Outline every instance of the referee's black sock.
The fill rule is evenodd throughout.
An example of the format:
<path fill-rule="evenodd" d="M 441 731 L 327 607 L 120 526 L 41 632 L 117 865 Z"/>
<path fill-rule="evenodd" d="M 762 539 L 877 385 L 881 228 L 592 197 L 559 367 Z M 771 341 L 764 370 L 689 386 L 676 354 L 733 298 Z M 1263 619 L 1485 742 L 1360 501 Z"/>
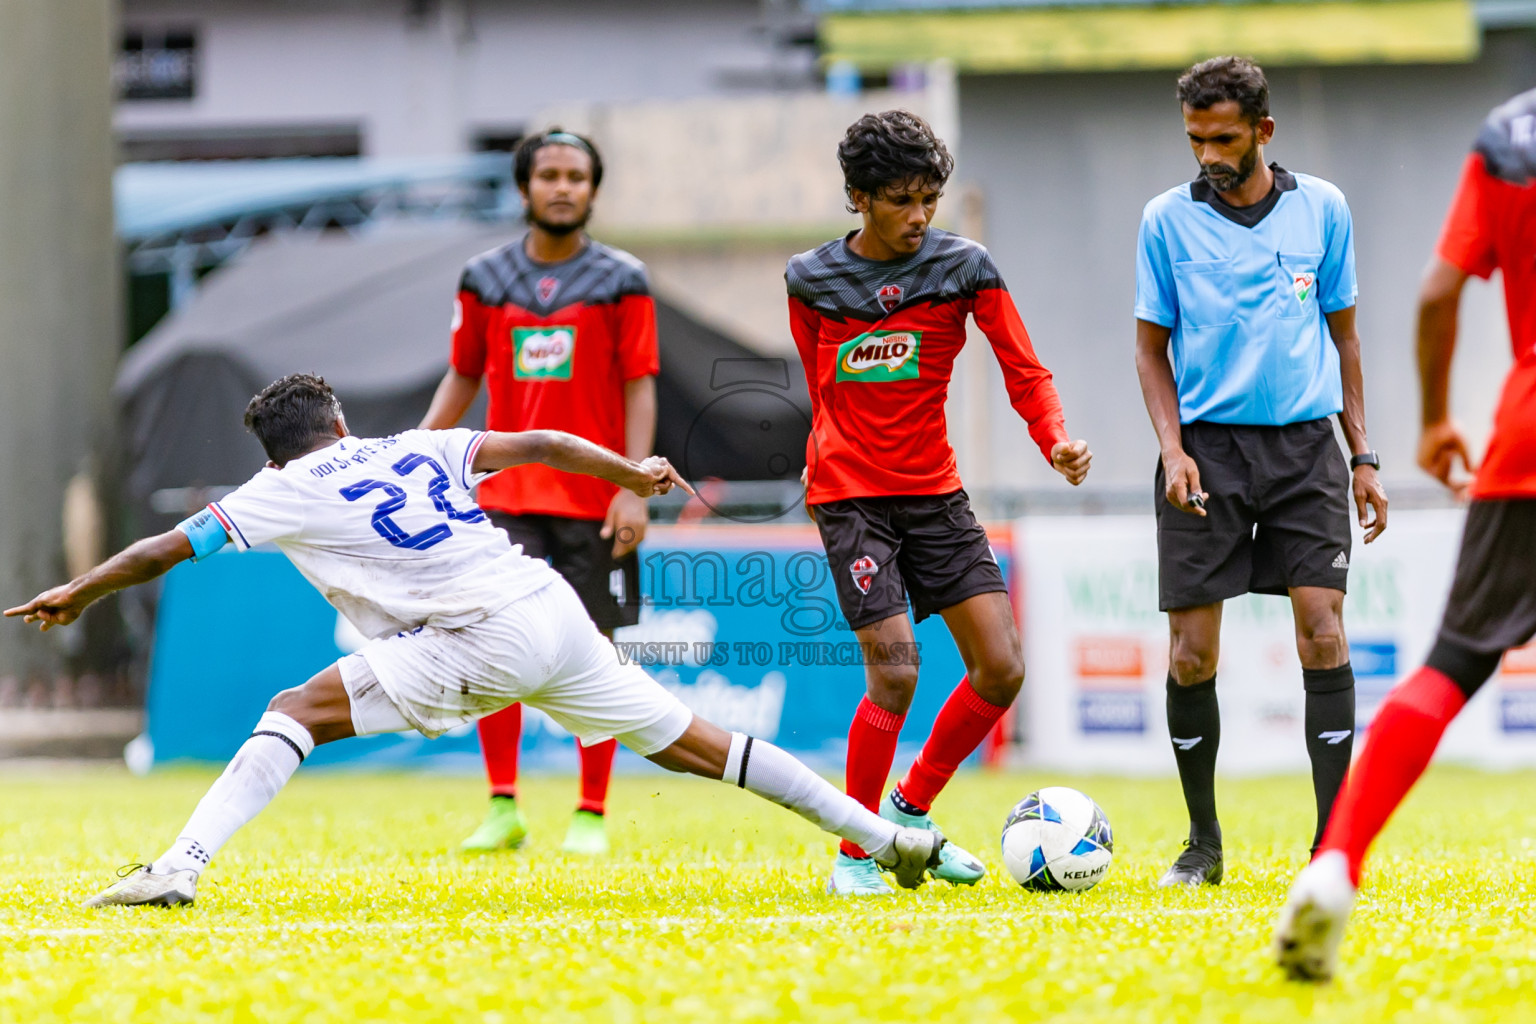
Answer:
<path fill-rule="evenodd" d="M 1343 783 L 1351 761 L 1355 724 L 1355 683 L 1351 664 L 1347 663 L 1335 669 L 1303 669 L 1303 684 L 1306 692 L 1304 717 L 1307 750 L 1311 763 L 1317 814 L 1316 830 L 1313 843 L 1314 852 L 1320 842 L 1336 797 Z"/>
<path fill-rule="evenodd" d="M 1167 682 L 1167 716 L 1170 736 L 1191 824 L 1190 841 L 1204 839 L 1220 846 L 1221 834 L 1215 807 L 1214 776 L 1220 736 L 1220 717 L 1214 677 L 1190 686 L 1180 686 L 1170 673 Z"/>

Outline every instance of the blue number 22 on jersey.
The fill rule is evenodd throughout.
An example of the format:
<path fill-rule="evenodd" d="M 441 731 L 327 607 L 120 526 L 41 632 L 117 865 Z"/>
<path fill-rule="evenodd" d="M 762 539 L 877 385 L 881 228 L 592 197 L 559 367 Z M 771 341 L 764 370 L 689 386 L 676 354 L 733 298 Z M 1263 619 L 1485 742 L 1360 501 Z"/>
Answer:
<path fill-rule="evenodd" d="M 442 522 L 413 534 L 408 533 L 390 517 L 406 506 L 407 496 L 403 488 L 393 483 L 365 478 L 340 489 L 341 496 L 351 503 L 376 490 L 382 490 L 386 496 L 374 509 L 371 519 L 372 526 L 378 534 L 395 547 L 424 551 L 452 535 L 449 523 Z M 466 511 L 456 510 L 445 496 L 450 484 L 446 473 L 433 458 L 413 452 L 401 458 L 391 467 L 398 476 L 407 477 L 421 465 L 429 466 L 434 474 L 428 485 L 427 492 L 435 508 L 452 520 L 474 523 L 485 520 L 485 513 L 478 506 Z"/>

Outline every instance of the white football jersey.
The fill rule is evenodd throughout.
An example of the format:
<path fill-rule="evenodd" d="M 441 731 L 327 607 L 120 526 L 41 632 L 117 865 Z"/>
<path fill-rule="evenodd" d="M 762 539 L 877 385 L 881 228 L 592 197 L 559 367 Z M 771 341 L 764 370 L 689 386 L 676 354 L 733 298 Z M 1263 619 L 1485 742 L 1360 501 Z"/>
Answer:
<path fill-rule="evenodd" d="M 345 438 L 276 469 L 269 466 L 210 508 L 240 551 L 271 541 L 339 612 L 365 635 L 373 639 L 426 624 L 451 629 L 474 622 L 559 578 L 544 561 L 525 557 L 480 509 L 469 491 L 485 474 L 475 474 L 471 465 L 486 433 L 464 429 L 410 431 L 380 439 Z"/>

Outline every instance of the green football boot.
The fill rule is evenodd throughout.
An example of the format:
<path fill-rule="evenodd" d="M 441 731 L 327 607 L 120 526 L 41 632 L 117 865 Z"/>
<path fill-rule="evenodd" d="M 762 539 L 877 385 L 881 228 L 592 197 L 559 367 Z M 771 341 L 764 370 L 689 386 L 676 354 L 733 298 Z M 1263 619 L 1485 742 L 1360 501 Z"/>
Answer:
<path fill-rule="evenodd" d="M 577 810 L 574 814 L 561 849 L 565 852 L 590 857 L 599 857 L 607 855 L 610 848 L 603 815 L 584 810 Z"/>
<path fill-rule="evenodd" d="M 513 796 L 492 795 L 489 812 L 479 827 L 461 843 L 460 850 L 466 852 L 489 852 L 506 849 L 518 849 L 527 838 L 526 822 Z"/>
<path fill-rule="evenodd" d="M 835 857 L 832 873 L 827 885 L 827 890 L 830 894 L 849 896 L 879 896 L 894 895 L 894 889 L 882 878 L 880 866 L 871 858 L 853 858 L 839 851 Z"/>
<path fill-rule="evenodd" d="M 939 865 L 930 871 L 932 878 L 958 885 L 974 885 L 985 876 L 986 870 L 977 858 L 948 840 L 941 850 Z M 879 816 L 900 826 L 923 829 L 940 833 L 928 814 L 915 815 L 903 812 L 894 803 L 894 789 L 881 803 Z"/>

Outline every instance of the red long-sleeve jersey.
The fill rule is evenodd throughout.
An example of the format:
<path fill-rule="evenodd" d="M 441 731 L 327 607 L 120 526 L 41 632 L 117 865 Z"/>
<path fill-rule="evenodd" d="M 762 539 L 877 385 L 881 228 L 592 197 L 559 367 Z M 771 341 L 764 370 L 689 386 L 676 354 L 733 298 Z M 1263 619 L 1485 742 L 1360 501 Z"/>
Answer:
<path fill-rule="evenodd" d="M 1494 430 L 1470 490 L 1476 499 L 1536 498 L 1536 262 L 1531 257 L 1536 248 L 1536 142 L 1514 126 L 1536 114 L 1536 89 L 1498 108 L 1488 120 L 1473 152 L 1468 158 L 1437 249 L 1439 256 L 1467 273 L 1487 279 L 1495 269 L 1502 271 L 1514 362 L 1509 370 L 1494 419 Z"/>
<path fill-rule="evenodd" d="M 870 261 L 851 252 L 844 237 L 790 259 L 786 272 L 791 328 L 807 374 L 813 409 L 813 428 L 807 444 L 810 504 L 860 497 L 943 494 L 962 487 L 947 432 L 945 403 L 955 359 L 966 340 L 966 317 L 972 315 L 990 342 L 1002 368 L 1009 398 L 1048 461 L 1053 444 L 1068 440 L 1060 401 L 1049 371 L 1039 362 L 1020 316 L 988 251 L 978 243 L 939 229 L 930 229 L 916 254 L 892 261 Z"/>
<path fill-rule="evenodd" d="M 497 430 L 557 429 L 572 433 L 619 453 L 625 453 L 625 382 L 658 373 L 659 361 L 655 312 L 643 264 L 628 253 L 591 241 L 578 255 L 562 263 L 546 265 L 531 260 L 521 239 L 471 259 L 462 276 L 453 322 L 451 364 L 462 376 L 484 377 L 488 391 L 487 428 Z M 545 514 L 585 520 L 602 520 L 618 488 L 598 478 L 562 472 L 537 463 L 501 470 L 481 486 L 476 499 L 484 508 L 516 514 Z"/>

